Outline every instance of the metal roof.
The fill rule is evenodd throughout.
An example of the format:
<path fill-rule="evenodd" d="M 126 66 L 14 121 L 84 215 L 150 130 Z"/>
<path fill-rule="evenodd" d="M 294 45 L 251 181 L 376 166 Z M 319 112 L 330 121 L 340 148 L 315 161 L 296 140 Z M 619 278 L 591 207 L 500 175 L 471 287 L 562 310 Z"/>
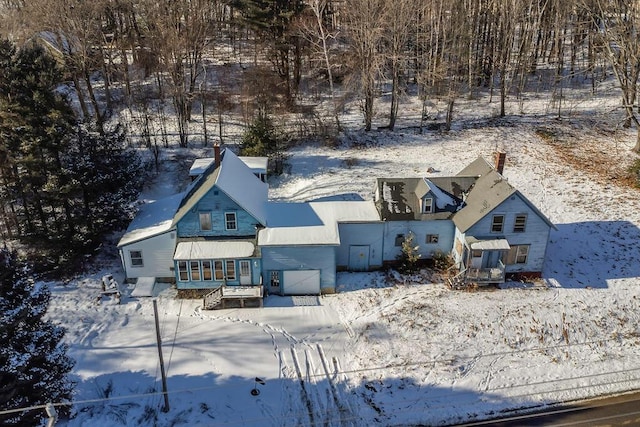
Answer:
<path fill-rule="evenodd" d="M 233 240 L 235 241 L 191 241 L 178 243 L 174 256 L 174 260 L 188 260 L 211 259 L 246 258 L 253 256 L 255 247 L 252 242 Z"/>
<path fill-rule="evenodd" d="M 192 208 L 215 186 L 263 225 L 266 225 L 266 212 L 265 207 L 267 200 L 268 186 L 254 175 L 247 165 L 240 160 L 235 154 L 225 148 L 221 154 L 221 161 L 218 167 L 213 163 L 193 182 L 173 220 L 174 225 Z"/>
<path fill-rule="evenodd" d="M 120 247 L 170 231 L 173 227 L 173 218 L 185 193 L 179 193 L 157 201 L 143 205 L 134 219 L 129 225 L 125 233 L 121 238 L 117 246 Z"/>

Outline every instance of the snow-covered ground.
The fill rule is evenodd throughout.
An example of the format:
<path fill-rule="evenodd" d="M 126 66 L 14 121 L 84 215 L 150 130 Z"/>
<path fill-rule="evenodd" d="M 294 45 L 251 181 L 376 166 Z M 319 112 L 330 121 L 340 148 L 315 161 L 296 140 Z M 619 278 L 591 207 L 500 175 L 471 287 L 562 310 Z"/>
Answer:
<path fill-rule="evenodd" d="M 338 294 L 321 297 L 288 298 L 268 296 L 264 308 L 203 311 L 199 300 L 176 300 L 172 288 L 155 288 L 171 409 L 162 413 L 163 401 L 151 298 L 132 298 L 127 287 L 120 305 L 99 296 L 101 275 L 109 272 L 121 282 L 123 277 L 114 252 L 97 272 L 64 284 L 54 283 L 49 317 L 69 328 L 66 339 L 77 362 L 74 373 L 78 382 L 74 418 L 59 425 L 76 426 L 155 425 L 165 426 L 222 425 L 277 426 L 302 425 L 436 425 L 508 414 L 515 410 L 640 388 L 640 261 L 640 191 L 616 183 L 612 169 L 630 164 L 634 133 L 616 128 L 605 116 L 592 120 L 585 115 L 590 109 L 607 110 L 603 105 L 616 99 L 589 98 L 570 105 L 571 113 L 560 121 L 546 115 L 547 105 L 526 104 L 528 115 L 492 120 L 476 118 L 496 104 L 457 106 L 465 115 L 448 134 L 432 131 L 418 134 L 415 128 L 365 133 L 351 131 L 337 149 L 304 144 L 290 151 L 291 172 L 271 180 L 270 197 L 277 200 L 308 200 L 337 194 L 370 198 L 376 176 L 421 176 L 453 174 L 480 155 L 490 158 L 497 147 L 508 152 L 504 175 L 554 222 L 543 280 L 536 284 L 511 283 L 499 290 L 451 291 L 426 270 L 410 278 L 381 273 L 338 273 Z M 143 198 L 152 200 L 170 194 L 187 182 L 187 176 L 175 177 L 169 164 Z M 552 142 L 540 136 L 550 129 L 559 137 Z M 567 161 L 572 149 L 577 162 Z"/>

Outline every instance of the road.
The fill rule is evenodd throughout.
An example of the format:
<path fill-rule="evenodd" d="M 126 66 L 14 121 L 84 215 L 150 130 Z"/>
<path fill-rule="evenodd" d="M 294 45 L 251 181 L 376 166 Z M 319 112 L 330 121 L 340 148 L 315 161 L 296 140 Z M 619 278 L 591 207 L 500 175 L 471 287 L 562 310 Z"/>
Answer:
<path fill-rule="evenodd" d="M 462 424 L 458 427 L 484 426 L 509 427 L 518 427 L 541 426 L 550 427 L 573 426 L 606 427 L 621 426 L 640 426 L 640 391 L 630 394 L 583 402 L 548 410 L 534 414 L 510 417 L 504 419 Z"/>

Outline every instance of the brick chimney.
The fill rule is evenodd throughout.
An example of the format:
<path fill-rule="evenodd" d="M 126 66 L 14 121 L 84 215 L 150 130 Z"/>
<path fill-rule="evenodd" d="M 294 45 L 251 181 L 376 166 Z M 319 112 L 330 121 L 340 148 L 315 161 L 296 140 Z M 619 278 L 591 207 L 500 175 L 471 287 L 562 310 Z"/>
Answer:
<path fill-rule="evenodd" d="M 500 174 L 502 174 L 504 169 L 506 158 L 506 153 L 502 151 L 498 151 L 494 152 L 494 167 L 496 171 Z"/>
<path fill-rule="evenodd" d="M 221 148 L 219 142 L 216 141 L 214 144 L 214 164 L 215 164 L 214 168 L 216 168 L 220 166 L 221 160 Z"/>

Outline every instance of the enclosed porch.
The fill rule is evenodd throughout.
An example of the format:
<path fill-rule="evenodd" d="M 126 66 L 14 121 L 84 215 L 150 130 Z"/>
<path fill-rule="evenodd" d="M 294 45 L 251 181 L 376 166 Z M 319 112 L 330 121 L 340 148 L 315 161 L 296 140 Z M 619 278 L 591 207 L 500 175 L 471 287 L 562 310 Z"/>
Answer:
<path fill-rule="evenodd" d="M 474 237 L 466 237 L 465 254 L 461 267 L 460 273 L 450 280 L 450 284 L 455 287 L 472 283 L 479 285 L 497 284 L 505 282 L 505 265 L 503 260 L 510 247 L 507 239 L 493 239 L 481 240 Z"/>

